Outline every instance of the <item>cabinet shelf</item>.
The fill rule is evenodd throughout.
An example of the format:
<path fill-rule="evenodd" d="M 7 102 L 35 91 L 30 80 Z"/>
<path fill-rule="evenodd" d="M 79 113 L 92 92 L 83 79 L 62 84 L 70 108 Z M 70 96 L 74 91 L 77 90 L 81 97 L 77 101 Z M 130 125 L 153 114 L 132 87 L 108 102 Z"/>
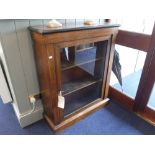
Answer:
<path fill-rule="evenodd" d="M 102 79 L 96 79 L 90 76 L 86 77 L 85 77 L 81 79 L 79 79 L 65 83 L 63 84 L 62 95 L 64 96 L 74 92 L 81 89 L 85 87 L 87 87 L 98 82 L 102 81 Z"/>
<path fill-rule="evenodd" d="M 61 67 L 62 71 L 73 68 L 73 67 L 77 66 L 81 66 L 86 64 L 95 62 L 96 61 L 102 60 L 105 57 L 102 55 L 97 55 L 96 57 L 96 47 L 89 47 L 91 48 L 79 49 L 81 50 L 76 50 L 75 55 L 75 60 L 67 60 L 63 54 L 63 56 L 61 60 Z"/>
<path fill-rule="evenodd" d="M 89 105 L 90 104 L 94 101 L 102 97 L 99 95 L 101 94 L 102 82 L 103 81 L 96 81 L 95 83 L 91 83 L 91 85 L 84 87 L 75 91 L 71 93 L 69 93 L 64 96 L 65 98 L 65 103 L 64 116 L 69 115 L 84 107 Z"/>
<path fill-rule="evenodd" d="M 81 66 L 89 63 L 93 63 L 93 62 L 102 60 L 104 58 L 97 58 L 95 59 L 94 59 L 80 63 L 73 63 L 67 62 L 63 62 L 62 67 L 62 71 L 63 71 L 73 68 L 77 66 Z"/>
<path fill-rule="evenodd" d="M 68 94 L 65 98 L 66 101 L 64 110 L 64 116 L 67 116 L 73 113 L 74 113 L 82 108 L 86 107 L 87 106 L 96 100 L 100 98 L 100 92 L 97 90 L 96 90 L 99 86 L 100 88 L 100 83 L 95 83 L 93 84 L 89 87 L 84 88 L 76 92 L 71 93 L 73 94 Z"/>

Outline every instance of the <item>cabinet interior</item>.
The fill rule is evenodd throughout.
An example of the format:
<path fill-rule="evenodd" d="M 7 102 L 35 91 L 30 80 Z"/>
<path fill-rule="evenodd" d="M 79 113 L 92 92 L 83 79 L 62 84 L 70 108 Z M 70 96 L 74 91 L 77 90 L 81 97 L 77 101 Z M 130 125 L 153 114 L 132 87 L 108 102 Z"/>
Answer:
<path fill-rule="evenodd" d="M 60 52 L 61 74 L 61 88 L 62 96 L 66 97 L 65 98 L 65 101 L 64 116 L 66 116 L 86 106 L 92 102 L 100 98 L 102 98 L 102 93 L 104 72 L 107 49 L 108 41 L 106 40 L 104 41 L 96 42 L 92 43 L 75 46 L 61 48 L 59 52 Z"/>

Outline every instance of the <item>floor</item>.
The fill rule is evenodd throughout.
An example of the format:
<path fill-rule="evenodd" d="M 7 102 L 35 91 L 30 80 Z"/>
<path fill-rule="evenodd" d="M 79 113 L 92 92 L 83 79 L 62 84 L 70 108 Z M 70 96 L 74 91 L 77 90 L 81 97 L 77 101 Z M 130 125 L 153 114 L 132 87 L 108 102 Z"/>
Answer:
<path fill-rule="evenodd" d="M 133 113 L 128 111 L 128 110 L 116 103 L 110 100 L 110 104 L 104 108 L 99 110 L 91 115 L 82 120 L 74 125 L 56 134 L 59 135 L 142 135 L 146 135 L 155 134 L 155 127 L 151 125 L 144 121 Z M 19 124 L 16 117 L 12 107 L 11 104 L 4 105 L 0 99 L 0 134 L 3 135 L 53 135 L 53 133 L 50 129 L 44 119 L 34 124 L 22 129 Z"/>

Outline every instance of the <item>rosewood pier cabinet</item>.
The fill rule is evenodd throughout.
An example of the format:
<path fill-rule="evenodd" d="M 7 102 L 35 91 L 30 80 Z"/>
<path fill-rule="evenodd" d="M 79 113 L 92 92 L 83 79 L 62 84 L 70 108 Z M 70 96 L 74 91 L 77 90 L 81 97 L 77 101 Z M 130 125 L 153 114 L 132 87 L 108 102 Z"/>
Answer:
<path fill-rule="evenodd" d="M 49 28 L 45 26 L 39 26 L 29 27 L 30 32 L 32 37 L 37 68 L 41 94 L 43 102 L 44 108 L 44 116 L 49 125 L 53 131 L 58 131 L 67 127 L 83 118 L 94 111 L 104 106 L 109 102 L 108 95 L 110 76 L 112 65 L 113 60 L 114 48 L 116 36 L 118 32 L 119 25 L 115 24 L 102 24 L 104 25 L 85 26 L 83 25 L 76 27 Z"/>

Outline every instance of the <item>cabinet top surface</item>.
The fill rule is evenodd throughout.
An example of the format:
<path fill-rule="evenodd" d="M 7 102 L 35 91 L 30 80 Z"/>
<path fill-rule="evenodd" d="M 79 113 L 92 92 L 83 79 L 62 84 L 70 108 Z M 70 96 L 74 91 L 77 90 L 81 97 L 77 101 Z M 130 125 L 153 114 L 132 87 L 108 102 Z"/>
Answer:
<path fill-rule="evenodd" d="M 64 26 L 56 28 L 48 28 L 45 24 L 45 26 L 40 25 L 36 26 L 32 26 L 28 27 L 29 30 L 33 32 L 36 32 L 42 34 L 49 34 L 63 32 L 77 31 L 84 30 L 96 29 L 107 28 L 112 28 L 121 26 L 118 24 L 105 23 L 106 24 L 102 24 L 90 25 L 91 26 L 87 25 L 83 25 L 85 24 L 78 25 Z"/>

